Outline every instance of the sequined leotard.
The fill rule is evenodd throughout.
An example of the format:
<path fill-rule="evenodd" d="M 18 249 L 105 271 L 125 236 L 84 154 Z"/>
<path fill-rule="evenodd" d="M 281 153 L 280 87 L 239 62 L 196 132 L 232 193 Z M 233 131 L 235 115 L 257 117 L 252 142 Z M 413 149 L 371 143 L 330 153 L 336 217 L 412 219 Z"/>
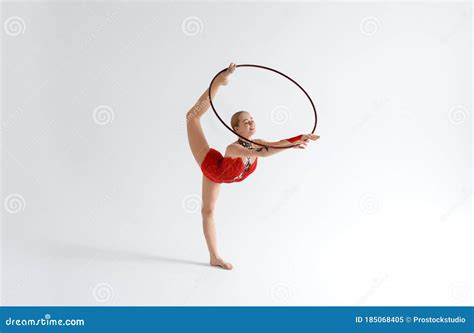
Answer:
<path fill-rule="evenodd" d="M 246 161 L 244 165 L 241 158 L 223 157 L 220 152 L 212 148 L 210 148 L 205 157 L 201 165 L 201 169 L 204 175 L 213 182 L 222 183 L 227 183 L 240 182 L 247 178 L 250 174 L 254 172 L 257 166 L 258 157 L 251 163 L 251 157 L 246 157 Z M 254 149 L 251 144 L 240 139 L 237 142 L 248 149 Z"/>

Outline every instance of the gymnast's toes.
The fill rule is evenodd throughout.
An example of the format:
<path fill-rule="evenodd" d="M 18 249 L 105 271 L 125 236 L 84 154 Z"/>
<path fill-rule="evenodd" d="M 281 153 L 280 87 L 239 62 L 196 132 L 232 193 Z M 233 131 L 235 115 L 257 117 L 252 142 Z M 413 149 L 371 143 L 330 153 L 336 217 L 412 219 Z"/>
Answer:
<path fill-rule="evenodd" d="M 231 263 L 226 262 L 221 258 L 214 258 L 216 259 L 211 259 L 210 264 L 213 266 L 218 266 L 224 269 L 231 270 L 233 269 L 233 267 Z"/>

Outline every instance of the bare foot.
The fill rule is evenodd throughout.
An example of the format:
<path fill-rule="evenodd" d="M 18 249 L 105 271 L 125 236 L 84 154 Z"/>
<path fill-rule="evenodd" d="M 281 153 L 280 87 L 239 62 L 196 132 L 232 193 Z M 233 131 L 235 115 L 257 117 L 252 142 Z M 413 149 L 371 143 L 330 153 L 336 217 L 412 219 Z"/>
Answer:
<path fill-rule="evenodd" d="M 224 261 L 223 259 L 218 257 L 219 258 L 214 258 L 210 260 L 210 264 L 213 266 L 218 266 L 224 269 L 230 270 L 234 269 L 233 268 L 232 264 L 229 263 Z"/>

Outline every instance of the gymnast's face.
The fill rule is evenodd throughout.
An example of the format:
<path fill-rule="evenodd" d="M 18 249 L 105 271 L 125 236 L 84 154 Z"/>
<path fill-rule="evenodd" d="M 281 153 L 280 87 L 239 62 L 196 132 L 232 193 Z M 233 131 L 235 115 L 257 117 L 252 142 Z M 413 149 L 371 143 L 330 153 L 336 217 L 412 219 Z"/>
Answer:
<path fill-rule="evenodd" d="M 240 118 L 239 122 L 239 126 L 235 129 L 237 133 L 238 133 L 244 137 L 249 138 L 253 136 L 256 131 L 256 125 L 251 114 L 246 112 L 247 113 L 242 113 L 239 118 Z"/>

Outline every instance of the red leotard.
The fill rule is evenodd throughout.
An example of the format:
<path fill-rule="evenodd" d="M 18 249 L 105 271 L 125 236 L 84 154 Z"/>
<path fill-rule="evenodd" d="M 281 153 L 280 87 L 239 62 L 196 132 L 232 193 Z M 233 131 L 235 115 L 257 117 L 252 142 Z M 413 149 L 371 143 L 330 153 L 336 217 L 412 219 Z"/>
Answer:
<path fill-rule="evenodd" d="M 240 157 L 235 158 L 227 157 L 223 157 L 220 152 L 212 148 L 210 148 L 205 157 L 201 165 L 201 169 L 204 175 L 212 181 L 218 183 L 226 183 L 241 182 L 256 170 L 257 162 L 257 157 L 253 163 L 249 165 L 247 171 Z"/>

